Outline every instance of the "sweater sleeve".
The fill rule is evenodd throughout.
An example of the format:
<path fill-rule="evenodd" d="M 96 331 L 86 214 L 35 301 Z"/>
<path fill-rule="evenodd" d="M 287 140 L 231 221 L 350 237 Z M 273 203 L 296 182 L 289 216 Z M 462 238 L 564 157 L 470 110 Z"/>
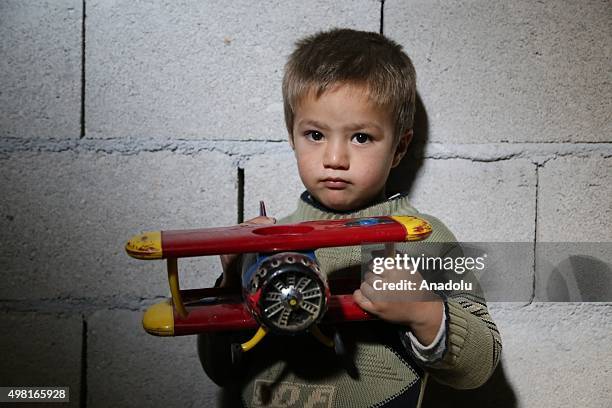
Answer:
<path fill-rule="evenodd" d="M 492 320 L 484 303 L 465 294 L 453 294 L 447 298 L 447 343 L 446 352 L 439 361 L 430 363 L 423 363 L 432 376 L 439 382 L 458 389 L 469 389 L 481 386 L 492 374 L 498 363 L 502 348 L 500 335 L 495 324 Z"/>
<path fill-rule="evenodd" d="M 445 300 L 446 318 L 446 351 L 438 361 L 423 362 L 420 363 L 437 381 L 458 389 L 470 389 L 479 387 L 487 381 L 494 371 L 499 361 L 502 348 L 500 333 L 490 315 L 484 297 L 476 279 L 471 272 L 465 272 L 462 276 L 462 280 L 470 280 L 473 284 L 473 291 L 452 291 L 441 294 Z M 463 256 L 463 251 L 450 231 L 438 220 L 432 217 L 427 217 L 428 221 L 432 223 L 433 229 L 438 231 L 438 237 L 441 241 L 446 241 L 446 248 L 442 254 L 443 258 Z"/>

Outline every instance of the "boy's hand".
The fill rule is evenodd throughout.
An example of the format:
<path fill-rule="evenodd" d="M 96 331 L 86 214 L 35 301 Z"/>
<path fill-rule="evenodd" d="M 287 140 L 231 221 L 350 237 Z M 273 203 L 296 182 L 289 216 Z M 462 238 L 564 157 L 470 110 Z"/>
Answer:
<path fill-rule="evenodd" d="M 235 287 L 240 285 L 240 274 L 241 254 L 226 254 L 220 256 L 223 270 L 223 278 L 219 287 Z M 240 225 L 263 225 L 276 223 L 276 219 L 271 217 L 259 216 L 241 223 Z"/>
<path fill-rule="evenodd" d="M 373 314 L 386 321 L 407 326 L 420 343 L 427 346 L 433 342 L 440 327 L 444 310 L 442 300 L 432 291 L 419 290 L 422 279 L 421 274 L 417 271 L 396 268 L 386 269 L 380 274 L 375 274 L 370 267 L 359 288 L 354 292 L 353 297 L 356 303 L 366 311 Z M 389 288 L 388 284 L 401 284 L 407 282 L 413 282 L 412 290 L 406 289 L 398 290 Z"/>

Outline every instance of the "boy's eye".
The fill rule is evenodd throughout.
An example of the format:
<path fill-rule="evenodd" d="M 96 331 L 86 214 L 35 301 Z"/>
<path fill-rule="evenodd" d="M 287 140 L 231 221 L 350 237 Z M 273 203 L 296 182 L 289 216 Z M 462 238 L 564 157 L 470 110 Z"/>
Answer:
<path fill-rule="evenodd" d="M 368 142 L 371 140 L 371 136 L 367 134 L 363 133 L 357 133 L 352 136 L 352 140 L 359 144 L 363 144 Z"/>
<path fill-rule="evenodd" d="M 317 131 L 309 131 L 304 134 L 308 137 L 308 138 L 314 141 L 319 141 L 323 139 L 323 134 Z"/>

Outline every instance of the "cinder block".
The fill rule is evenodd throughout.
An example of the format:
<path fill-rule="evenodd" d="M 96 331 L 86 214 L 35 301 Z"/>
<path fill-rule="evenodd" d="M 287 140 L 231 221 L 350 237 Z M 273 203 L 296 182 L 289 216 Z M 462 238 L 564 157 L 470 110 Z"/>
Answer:
<path fill-rule="evenodd" d="M 168 136 L 200 139 L 277 140 L 286 138 L 281 93 L 282 68 L 297 39 L 320 30 L 337 26 L 379 31 L 380 2 L 371 0 L 329 2 L 320 0 L 308 3 L 297 1 L 255 3 L 243 0 L 230 3 L 183 0 L 181 1 L 144 3 L 96 1 L 87 1 L 87 90 L 86 94 L 87 136 L 94 137 L 125 136 Z"/>
<path fill-rule="evenodd" d="M 80 133 L 81 59 L 82 24 L 82 1 L 76 0 L 25 2 L 17 0 L 3 0 L 0 5 L 0 36 L 2 43 L 0 52 L 0 136 L 27 138 L 35 137 L 78 138 Z"/>
<path fill-rule="evenodd" d="M 87 376 L 87 407 L 130 407 L 139 406 L 156 407 L 179 406 L 201 406 L 214 407 L 218 387 L 207 378 L 197 357 L 196 340 L 195 336 L 170 338 L 155 337 L 147 334 L 141 327 L 142 313 L 128 311 L 117 310 L 96 312 L 88 319 Z"/>
<path fill-rule="evenodd" d="M 612 241 L 612 158 L 576 158 L 566 157 L 549 161 L 539 170 L 538 199 L 538 241 L 549 242 L 595 242 Z"/>
<path fill-rule="evenodd" d="M 232 225 L 236 222 L 236 170 L 228 156 L 214 152 L 183 155 L 167 152 L 143 153 L 132 155 L 64 152 L 60 153 L 17 153 L 2 161 L 3 184 L 0 225 L 0 239 L 3 249 L 0 257 L 4 282 L 0 290 L 0 297 L 6 299 L 47 299 L 71 297 L 77 302 L 83 301 L 90 307 L 97 300 L 106 304 L 128 299 L 134 300 L 167 294 L 164 261 L 139 261 L 128 257 L 123 247 L 131 236 L 147 231 Z M 216 256 L 179 262 L 182 281 L 186 287 L 211 285 L 220 272 L 220 265 Z"/>
<path fill-rule="evenodd" d="M 538 217 L 537 288 L 537 295 L 539 300 L 566 301 L 612 301 L 612 158 L 595 158 L 559 158 L 548 162 L 539 170 Z"/>
<path fill-rule="evenodd" d="M 384 3 L 384 33 L 402 44 L 413 60 L 417 71 L 418 89 L 426 109 L 430 127 L 429 140 L 458 143 L 491 142 L 501 141 L 518 142 L 610 141 L 612 126 L 608 115 L 612 109 L 610 95 L 612 88 L 609 78 L 609 53 L 605 52 L 612 43 L 612 32 L 609 28 L 610 2 L 594 0 L 577 2 L 558 0 L 542 2 L 521 1 L 497 2 L 479 0 L 468 2 L 416 2 L 388 1 Z"/>
<path fill-rule="evenodd" d="M 263 199 L 266 204 L 267 214 L 278 219 L 290 214 L 296 209 L 300 195 L 305 189 L 299 177 L 295 157 L 288 144 L 283 148 L 270 154 L 253 156 L 244 166 L 245 180 L 245 189 L 244 220 L 250 219 L 258 215 L 259 201 Z"/>
<path fill-rule="evenodd" d="M 612 380 L 609 364 L 612 354 L 608 345 L 612 338 L 612 308 L 608 305 L 535 303 L 526 307 L 514 309 L 494 309 L 492 313 L 502 336 L 503 346 L 502 359 L 493 377 L 480 388 L 473 390 L 457 390 L 431 382 L 423 406 L 425 408 L 450 405 L 457 408 L 466 408 L 475 406 L 509 408 L 579 406 L 592 408 L 607 406 L 612 397 L 612 392 L 609 385 Z"/>
<path fill-rule="evenodd" d="M 410 196 L 414 206 L 420 211 L 441 218 L 461 242 L 533 242 L 534 237 L 536 180 L 535 175 L 535 166 L 527 160 L 516 160 L 492 162 L 476 162 L 458 159 L 440 160 L 426 159 L 411 187 Z"/>
<path fill-rule="evenodd" d="M 520 407 L 553 407 L 566 406 L 599 407 L 606 406 L 612 399 L 612 372 L 609 367 L 612 356 L 609 344 L 612 339 L 612 309 L 610 305 L 537 303 L 518 310 L 499 310 L 494 315 L 502 336 L 504 346 L 503 359 L 507 376 L 518 397 Z"/>
<path fill-rule="evenodd" d="M 0 326 L 4 328 L 0 340 L 0 347 L 3 357 L 0 366 L 0 377 L 2 386 L 70 387 L 70 402 L 67 406 L 80 407 L 82 336 L 82 321 L 80 316 L 68 315 L 56 315 L 37 313 L 15 313 L 1 312 L 0 317 Z"/>

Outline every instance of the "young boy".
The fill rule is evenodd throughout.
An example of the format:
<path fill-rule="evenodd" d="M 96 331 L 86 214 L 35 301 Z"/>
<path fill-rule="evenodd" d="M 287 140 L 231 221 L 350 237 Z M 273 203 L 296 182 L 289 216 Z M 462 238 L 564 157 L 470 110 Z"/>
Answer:
<path fill-rule="evenodd" d="M 385 185 L 391 169 L 399 164 L 411 140 L 415 105 L 415 73 L 412 63 L 399 45 L 379 34 L 343 29 L 336 29 L 311 36 L 299 41 L 286 66 L 283 82 L 283 98 L 290 145 L 294 151 L 301 180 L 306 188 L 294 213 L 280 222 L 285 223 L 309 220 L 382 215 L 417 215 L 431 223 L 433 232 L 425 243 L 455 243 L 455 237 L 439 220 L 419 213 L 410 205 L 405 195 L 386 198 Z M 419 406 L 428 374 L 434 376 L 438 381 L 457 388 L 474 388 L 484 383 L 496 367 L 501 349 L 499 334 L 489 315 L 483 299 L 472 294 L 455 293 L 429 301 L 394 301 L 378 295 L 372 286 L 372 276 L 370 272 L 353 295 L 355 302 L 365 310 L 379 317 L 379 321 L 341 325 L 340 330 L 352 362 L 349 368 L 329 350 L 308 336 L 269 336 L 246 355 L 239 375 L 228 380 L 242 404 L 249 406 L 318 407 Z M 316 255 L 329 280 L 345 276 L 359 276 L 362 259 L 359 247 L 317 249 Z M 210 374 L 212 361 L 218 357 L 219 338 L 201 336 L 200 353 L 204 367 Z M 239 275 L 234 265 L 239 259 L 234 256 L 222 257 L 224 272 L 221 286 L 239 285 Z M 397 245 L 397 251 L 415 253 L 417 246 L 407 243 Z M 386 271 L 376 278 L 391 281 L 397 278 L 396 271 Z M 258 217 L 247 222 L 261 224 L 276 222 L 272 218 Z M 229 339 L 220 341 L 226 347 Z"/>

